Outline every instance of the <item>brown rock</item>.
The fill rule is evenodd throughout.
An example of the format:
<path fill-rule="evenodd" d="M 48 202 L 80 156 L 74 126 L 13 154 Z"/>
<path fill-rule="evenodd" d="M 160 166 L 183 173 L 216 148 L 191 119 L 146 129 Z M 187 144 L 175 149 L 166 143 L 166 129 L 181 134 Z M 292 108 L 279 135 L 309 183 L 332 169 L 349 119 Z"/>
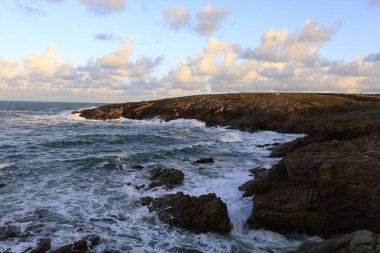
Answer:
<path fill-rule="evenodd" d="M 376 235 L 370 231 L 364 230 L 360 230 L 353 233 L 349 234 L 335 236 L 323 242 L 307 242 L 303 244 L 295 251 L 287 253 L 344 253 L 348 252 L 355 253 L 376 253 L 380 252 L 380 241 Z"/>
<path fill-rule="evenodd" d="M 272 168 L 266 177 L 248 182 L 244 188 L 249 195 L 255 194 L 254 203 L 253 219 L 250 219 L 252 225 L 265 227 L 269 229 L 306 232 L 312 234 L 321 234 L 325 235 L 350 232 L 360 229 L 366 229 L 374 231 L 380 231 L 380 223 L 375 221 L 380 220 L 380 184 L 380 160 L 375 156 L 366 156 L 380 149 L 380 136 L 376 134 L 369 137 L 364 137 L 349 141 L 331 141 L 320 143 L 314 143 L 291 152 L 277 165 Z"/>
<path fill-rule="evenodd" d="M 158 213 L 158 218 L 163 222 L 182 228 L 188 229 L 194 232 L 207 232 L 212 231 L 222 233 L 230 233 L 232 226 L 228 215 L 227 206 L 214 194 L 203 195 L 199 197 L 192 197 L 181 192 L 175 194 L 167 195 L 163 197 L 154 199 L 149 209 L 150 211 L 154 211 Z"/>
<path fill-rule="evenodd" d="M 182 183 L 184 179 L 184 174 L 182 171 L 171 168 L 172 169 L 164 169 L 156 168 L 158 169 L 154 169 L 151 173 L 150 180 L 152 180 L 151 185 L 150 183 L 149 188 L 152 188 L 164 185 L 165 186 L 169 188 L 173 188 L 176 185 L 178 185 Z"/>
<path fill-rule="evenodd" d="M 41 240 L 37 245 L 38 246 L 29 252 L 31 253 L 44 253 L 51 249 L 51 243 L 50 239 L 43 239 L 45 240 Z"/>

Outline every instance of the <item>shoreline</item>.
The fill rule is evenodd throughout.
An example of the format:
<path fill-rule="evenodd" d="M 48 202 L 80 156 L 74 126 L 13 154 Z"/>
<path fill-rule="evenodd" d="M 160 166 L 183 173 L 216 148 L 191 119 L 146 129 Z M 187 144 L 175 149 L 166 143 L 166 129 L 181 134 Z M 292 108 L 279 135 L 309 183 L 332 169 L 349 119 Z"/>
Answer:
<path fill-rule="evenodd" d="M 123 117 L 133 119 L 146 119 L 158 117 L 166 121 L 180 118 L 195 119 L 205 122 L 207 126 L 223 126 L 250 132 L 262 130 L 269 130 L 285 133 L 307 134 L 307 136 L 277 147 L 272 153 L 273 157 L 285 157 L 267 173 L 250 183 L 249 194 L 255 196 L 254 212 L 248 222 L 254 227 L 261 227 L 282 232 L 302 232 L 312 235 L 328 236 L 333 234 L 353 232 L 360 229 L 367 229 L 376 232 L 380 232 L 379 215 L 376 211 L 380 209 L 380 191 L 376 183 L 380 178 L 380 136 L 380 95 L 308 94 L 282 94 L 241 94 L 203 95 L 143 102 L 108 105 L 93 109 L 80 111 L 80 116 L 89 119 L 105 120 Z"/>

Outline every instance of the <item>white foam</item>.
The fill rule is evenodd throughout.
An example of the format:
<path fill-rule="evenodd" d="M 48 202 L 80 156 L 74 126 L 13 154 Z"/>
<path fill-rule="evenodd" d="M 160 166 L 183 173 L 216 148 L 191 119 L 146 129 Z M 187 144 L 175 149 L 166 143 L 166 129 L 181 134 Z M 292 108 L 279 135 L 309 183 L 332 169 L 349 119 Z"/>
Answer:
<path fill-rule="evenodd" d="M 226 143 L 228 143 L 241 142 L 242 140 L 242 139 L 239 132 L 231 132 L 227 133 L 219 137 L 219 141 Z"/>
<path fill-rule="evenodd" d="M 8 168 L 14 165 L 13 163 L 0 163 L 0 170 Z"/>

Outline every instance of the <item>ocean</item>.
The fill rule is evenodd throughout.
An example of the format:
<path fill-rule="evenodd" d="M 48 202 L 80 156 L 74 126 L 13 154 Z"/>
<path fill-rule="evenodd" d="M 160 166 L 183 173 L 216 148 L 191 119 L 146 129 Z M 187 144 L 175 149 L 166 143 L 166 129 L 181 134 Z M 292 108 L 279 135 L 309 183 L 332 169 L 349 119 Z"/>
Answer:
<path fill-rule="evenodd" d="M 11 228 L 17 231 L 18 236 L 0 241 L 0 253 L 8 249 L 14 252 L 23 252 L 43 238 L 51 238 L 53 248 L 67 244 L 91 234 L 99 235 L 102 243 L 93 250 L 99 253 L 106 249 L 118 250 L 125 252 L 280 252 L 295 249 L 308 237 L 297 234 L 281 234 L 262 229 L 249 231 L 244 224 L 252 210 L 252 198 L 243 198 L 238 186 L 252 178 L 248 170 L 258 166 L 269 168 L 279 160 L 268 157 L 270 151 L 257 145 L 291 141 L 300 135 L 284 134 L 269 131 L 250 133 L 219 127 L 207 128 L 203 122 L 182 119 L 164 123 L 159 118 L 141 121 L 125 119 L 103 121 L 86 120 L 71 111 L 100 106 L 96 104 L 25 102 L 0 102 L 0 229 Z M 140 197 L 145 196 L 155 197 L 180 191 L 195 196 L 214 192 L 226 203 L 234 229 L 227 235 L 212 233 L 196 234 L 164 224 L 157 219 L 155 213 L 149 213 L 148 209 L 137 204 Z M 149 185 L 149 171 L 157 167 L 179 169 L 185 173 L 184 183 L 170 191 L 160 188 L 148 190 L 139 188 L 142 184 Z M 200 157 L 213 157 L 216 163 L 199 165 L 192 163 Z M 144 169 L 137 169 L 136 165 L 142 165 Z"/>

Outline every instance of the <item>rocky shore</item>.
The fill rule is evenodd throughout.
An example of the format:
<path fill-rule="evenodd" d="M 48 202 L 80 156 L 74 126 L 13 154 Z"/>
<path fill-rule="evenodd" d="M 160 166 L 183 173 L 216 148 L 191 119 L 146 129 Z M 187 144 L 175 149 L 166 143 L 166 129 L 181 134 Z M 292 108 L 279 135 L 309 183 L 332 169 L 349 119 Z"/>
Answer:
<path fill-rule="evenodd" d="M 103 120 L 120 118 L 143 119 L 158 117 L 166 121 L 182 118 L 201 120 L 209 126 L 224 126 L 245 131 L 269 130 L 286 133 L 302 133 L 307 135 L 290 143 L 272 147 L 272 156 L 284 158 L 270 170 L 255 174 L 255 178 L 241 187 L 247 197 L 253 196 L 254 210 L 247 222 L 253 227 L 262 227 L 278 231 L 296 231 L 316 235 L 328 236 L 343 233 L 351 233 L 357 230 L 369 230 L 375 232 L 380 232 L 380 152 L 380 95 L 305 94 L 226 94 L 194 96 L 159 100 L 155 101 L 109 105 L 80 112 L 80 116 L 88 119 Z"/>

